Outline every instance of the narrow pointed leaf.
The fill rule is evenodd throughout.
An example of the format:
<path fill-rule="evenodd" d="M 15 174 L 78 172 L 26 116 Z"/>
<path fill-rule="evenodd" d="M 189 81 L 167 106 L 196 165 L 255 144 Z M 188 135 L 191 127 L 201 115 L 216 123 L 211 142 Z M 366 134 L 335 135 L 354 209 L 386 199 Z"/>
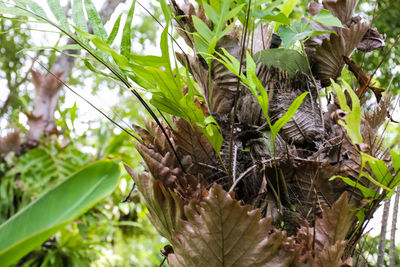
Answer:
<path fill-rule="evenodd" d="M 66 32 L 71 33 L 68 21 L 63 8 L 60 4 L 59 0 L 47 0 L 48 6 L 49 4 L 50 9 L 57 20 L 60 24 L 59 23 L 59 27 L 66 31 Z"/>
<path fill-rule="evenodd" d="M 274 136 L 276 136 L 280 130 L 294 115 L 302 103 L 305 97 L 307 96 L 308 92 L 304 92 L 294 100 L 287 111 L 284 116 L 283 116 L 274 123 L 274 125 L 272 125 L 271 132 L 272 132 Z"/>
<path fill-rule="evenodd" d="M 110 34 L 107 40 L 107 44 L 112 45 L 112 44 L 114 41 L 118 33 L 120 25 L 120 21 L 121 21 L 122 14 L 121 13 L 115 22 Z"/>
<path fill-rule="evenodd" d="M 17 0 L 19 1 L 14 1 L 19 5 L 24 6 L 28 6 L 31 11 L 40 16 L 44 18 L 47 18 L 47 16 L 45 12 L 42 7 L 35 2 L 31 0 Z"/>
<path fill-rule="evenodd" d="M 93 32 L 97 36 L 104 41 L 108 39 L 107 34 L 101 19 L 92 1 L 90 0 L 84 0 L 84 2 L 89 21 L 91 26 L 92 26 Z"/>
<path fill-rule="evenodd" d="M 83 7 L 82 0 L 74 0 L 72 8 L 72 18 L 74 23 L 76 27 L 85 32 L 88 32 L 87 22 L 83 11 Z"/>
<path fill-rule="evenodd" d="M 291 14 L 292 12 L 298 1 L 299 0 L 287 0 L 283 6 L 281 10 L 281 11 L 284 15 L 289 16 L 290 12 Z"/>
<path fill-rule="evenodd" d="M 130 8 L 127 16 L 125 26 L 124 24 L 123 32 L 120 49 L 122 55 L 129 57 L 129 56 L 131 52 L 131 31 L 132 21 L 134 13 L 135 5 L 136 1 L 134 0 Z"/>
<path fill-rule="evenodd" d="M 347 133 L 354 145 L 355 144 L 359 144 L 363 142 L 363 139 L 360 132 L 361 118 L 361 111 L 360 102 L 357 95 L 354 91 L 348 84 L 343 81 L 344 86 L 349 94 L 351 98 L 352 104 L 352 109 L 348 106 L 346 98 L 344 92 L 340 86 L 332 80 L 331 81 L 332 85 L 335 92 L 339 100 L 340 108 L 345 111 L 349 112 L 345 120 L 345 124 L 341 121 L 338 123 L 346 128 Z"/>

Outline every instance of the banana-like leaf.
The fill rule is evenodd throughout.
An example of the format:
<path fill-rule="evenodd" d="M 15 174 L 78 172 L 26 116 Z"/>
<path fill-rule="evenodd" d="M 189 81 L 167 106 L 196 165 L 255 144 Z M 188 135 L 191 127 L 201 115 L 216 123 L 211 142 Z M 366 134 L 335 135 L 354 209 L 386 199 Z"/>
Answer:
<path fill-rule="evenodd" d="M 83 213 L 104 197 L 112 192 L 117 184 L 119 176 L 119 167 L 117 162 L 108 160 L 103 160 L 92 164 L 82 169 L 32 203 L 0 226 L 0 261 L 2 266 L 7 266 L 15 262 L 36 247 L 42 243 L 60 229 L 64 227 Z"/>

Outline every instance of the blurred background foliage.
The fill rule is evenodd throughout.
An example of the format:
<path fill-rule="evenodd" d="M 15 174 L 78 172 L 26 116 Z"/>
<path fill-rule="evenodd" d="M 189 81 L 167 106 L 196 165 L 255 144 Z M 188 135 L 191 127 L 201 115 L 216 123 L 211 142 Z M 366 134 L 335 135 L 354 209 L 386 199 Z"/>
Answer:
<path fill-rule="evenodd" d="M 119 159 L 141 172 L 140 158 L 133 145 L 132 138 L 120 131 L 68 91 L 64 90 L 60 97 L 56 114 L 56 124 L 63 135 L 57 136 L 43 137 L 38 147 L 24 151 L 19 155 L 10 152 L 6 157 L 0 156 L 0 224 L 81 167 L 95 160 L 110 157 Z M 117 190 L 86 213 L 78 220 L 68 226 L 21 260 L 16 266 L 158 266 L 162 260 L 160 249 L 164 247 L 165 241 L 155 230 L 146 216 L 147 210 L 136 192 L 131 197 L 129 202 L 122 203 L 133 185 L 132 180 L 124 171 Z M 52 51 L 21 51 L 40 44 L 36 43 L 33 34 L 41 34 L 45 37 L 47 33 L 29 31 L 36 25 L 27 24 L 17 19 L 0 16 L 0 119 L 1 137 L 16 129 L 23 135 L 27 132 L 26 115 L 33 107 L 34 88 L 29 73 L 33 60 L 25 54 L 35 56 L 49 68 L 54 62 L 58 53 Z M 103 102 L 101 109 L 120 124 L 122 119 L 128 123 L 142 123 L 142 108 L 134 99 L 130 92 L 125 90 L 117 83 L 89 71 L 82 61 L 77 60 L 68 84 L 82 94 L 87 90 L 89 94 Z M 146 46 L 155 47 L 158 40 L 158 27 L 154 19 L 138 7 L 132 38 L 136 45 L 133 49 L 138 53 L 143 53 Z M 156 18 L 160 19 L 161 10 L 157 5 L 149 4 L 148 8 Z M 56 35 L 49 43 L 61 42 Z M 33 69 L 45 72 L 38 64 Z M 108 102 L 110 95 L 117 103 Z M 90 96 L 89 101 L 94 101 Z"/>
<path fill-rule="evenodd" d="M 0 224 L 79 168 L 97 159 L 109 157 L 118 158 L 138 171 L 142 170 L 140 157 L 135 150 L 131 139 L 69 92 L 64 90 L 61 95 L 56 116 L 56 123 L 62 134 L 41 139 L 39 147 L 24 152 L 20 155 L 11 153 L 6 157 L 0 156 Z M 167 242 L 156 233 L 146 216 L 146 208 L 136 193 L 132 194 L 129 202 L 120 202 L 128 195 L 133 183 L 124 170 L 118 187 L 111 196 L 99 203 L 79 219 L 58 233 L 20 261 L 16 266 L 158 266 L 163 258 L 160 251 Z M 16 128 L 23 135 L 27 131 L 26 114 L 32 109 L 34 90 L 29 73 L 33 60 L 25 54 L 36 56 L 49 67 L 53 64 L 57 55 L 54 51 L 21 51 L 37 45 L 32 35 L 41 32 L 29 31 L 36 26 L 26 24 L 18 18 L 0 17 L 0 121 L 1 137 Z M 80 92 L 90 91 L 90 102 L 97 98 L 111 106 L 115 114 L 108 107 L 103 111 L 119 123 L 141 124 L 143 114 L 141 106 L 129 92 L 113 81 L 89 71 L 82 61 L 78 60 L 70 77 L 69 84 Z M 400 20 L 398 19 L 399 1 L 363 1 L 359 2 L 359 9 L 365 17 L 374 17 L 373 26 L 386 35 L 386 48 L 369 53 L 364 58 L 362 53 L 356 53 L 354 58 L 357 63 L 363 66 L 364 72 L 373 73 L 382 60 L 385 53 L 394 43 L 395 39 L 400 33 Z M 133 49 L 136 53 L 145 53 L 152 48 L 157 49 L 161 27 L 143 10 L 137 5 L 132 33 Z M 375 74 L 374 78 L 379 87 L 384 88 L 388 87 L 390 80 L 394 77 L 390 90 L 396 95 L 400 86 L 400 76 L 396 75 L 400 70 L 400 51 L 397 44 Z M 377 239 L 366 236 L 363 244 L 369 247 L 369 255 L 364 255 L 372 265 L 376 260 Z M 299 19 L 305 14 L 309 1 L 301 0 L 291 15 L 293 19 Z M 400 134 L 399 126 L 391 124 L 388 128 L 389 137 L 388 143 L 399 142 Z M 162 22 L 161 10 L 157 4 L 148 3 L 149 11 Z M 115 103 L 109 102 L 110 97 L 119 100 Z M 49 42 L 61 42 L 57 37 Z M 44 71 L 35 64 L 34 69 Z M 125 12 L 130 7 L 126 3 Z"/>

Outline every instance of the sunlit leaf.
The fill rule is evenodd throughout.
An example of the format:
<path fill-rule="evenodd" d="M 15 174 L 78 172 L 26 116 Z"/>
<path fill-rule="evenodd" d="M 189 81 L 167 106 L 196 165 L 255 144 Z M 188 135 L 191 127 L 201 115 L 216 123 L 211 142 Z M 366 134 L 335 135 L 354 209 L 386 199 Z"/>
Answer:
<path fill-rule="evenodd" d="M 120 25 L 120 21 L 121 21 L 122 14 L 120 14 L 114 24 L 109 36 L 107 40 L 107 44 L 112 45 L 118 33 Z"/>
<path fill-rule="evenodd" d="M 286 48 L 288 49 L 298 41 L 304 40 L 310 37 L 322 34 L 329 33 L 333 33 L 335 34 L 337 32 L 329 31 L 314 31 L 311 24 L 301 21 L 294 21 L 290 26 L 286 25 L 281 25 L 278 27 L 278 31 L 282 40 L 282 45 Z"/>
<path fill-rule="evenodd" d="M 354 181 L 351 179 L 347 177 L 339 176 L 341 175 L 337 175 L 332 177 L 329 179 L 331 181 L 335 179 L 339 178 L 347 184 L 351 186 L 359 189 L 362 193 L 364 197 L 369 198 L 373 198 L 376 196 L 377 192 L 360 184 L 359 182 Z"/>
<path fill-rule="evenodd" d="M 122 38 L 121 43 L 120 50 L 122 55 L 129 57 L 129 56 L 131 52 L 131 34 L 132 22 L 135 8 L 136 0 L 134 0 L 129 10 L 123 30 Z"/>
<path fill-rule="evenodd" d="M 327 26 L 333 26 L 342 28 L 343 26 L 340 20 L 336 17 L 329 11 L 325 9 L 322 9 L 318 14 L 313 17 L 307 17 L 310 19 L 319 23 L 323 24 Z"/>
<path fill-rule="evenodd" d="M 88 32 L 87 21 L 84 12 L 81 11 L 83 11 L 83 7 L 82 0 L 74 0 L 72 8 L 72 18 L 75 25 L 78 28 L 85 32 Z"/>
<path fill-rule="evenodd" d="M 47 0 L 47 2 L 53 14 L 57 20 L 60 24 L 59 26 L 65 31 L 70 33 L 71 32 L 70 29 L 67 17 L 66 18 L 65 12 L 61 5 L 60 4 L 59 0 Z"/>
<path fill-rule="evenodd" d="M 352 102 L 352 108 L 351 110 L 347 103 L 346 97 L 342 88 L 338 84 L 331 80 L 333 88 L 339 100 L 340 108 L 348 113 L 345 120 L 345 124 L 341 121 L 338 122 L 343 125 L 346 130 L 348 135 L 353 143 L 354 144 L 359 144 L 363 142 L 363 139 L 360 132 L 361 118 L 361 111 L 360 102 L 357 96 L 354 91 L 348 84 L 343 81 L 344 86 L 349 94 L 351 98 Z"/>
<path fill-rule="evenodd" d="M 90 25 L 92 26 L 93 32 L 96 36 L 98 36 L 101 40 L 106 41 L 108 37 L 102 21 L 92 1 L 90 0 L 84 0 L 85 7 Z"/>
<path fill-rule="evenodd" d="M 292 12 L 294 8 L 297 4 L 298 0 L 287 0 L 281 9 L 281 11 L 284 15 L 289 16 Z"/>

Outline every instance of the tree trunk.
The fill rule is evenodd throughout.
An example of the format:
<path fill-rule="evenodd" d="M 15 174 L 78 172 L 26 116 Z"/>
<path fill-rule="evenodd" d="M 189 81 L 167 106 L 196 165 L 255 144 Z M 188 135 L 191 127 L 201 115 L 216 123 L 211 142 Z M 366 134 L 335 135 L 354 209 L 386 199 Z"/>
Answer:
<path fill-rule="evenodd" d="M 35 87 L 34 108 L 32 113 L 28 114 L 28 120 L 29 130 L 27 134 L 27 141 L 33 145 L 38 141 L 43 134 L 47 134 L 58 133 L 54 120 L 54 114 L 58 104 L 59 95 L 62 88 L 62 84 L 59 80 L 66 82 L 73 68 L 76 58 L 66 54 L 79 54 L 80 50 L 66 50 L 64 54 L 59 55 L 49 71 L 57 77 L 55 77 L 51 74 L 43 74 L 38 71 L 32 71 L 32 77 Z M 108 0 L 104 2 L 99 14 L 104 25 L 109 20 L 116 7 L 126 0 Z M 73 44 L 74 40 L 69 40 L 67 44 Z M 89 32 L 92 32 L 90 25 L 89 26 Z"/>
<path fill-rule="evenodd" d="M 378 254 L 377 267 L 382 267 L 384 262 L 385 251 L 386 243 L 386 236 L 388 221 L 389 217 L 390 203 L 390 199 L 387 199 L 384 203 L 381 224 L 381 228 L 379 241 Z"/>
<path fill-rule="evenodd" d="M 397 228 L 397 221 L 399 205 L 400 197 L 400 187 L 397 187 L 397 189 L 395 195 L 393 209 L 391 229 L 390 242 L 390 247 L 389 254 L 390 262 L 389 267 L 395 267 L 395 262 L 396 244 L 395 239 Z"/>

